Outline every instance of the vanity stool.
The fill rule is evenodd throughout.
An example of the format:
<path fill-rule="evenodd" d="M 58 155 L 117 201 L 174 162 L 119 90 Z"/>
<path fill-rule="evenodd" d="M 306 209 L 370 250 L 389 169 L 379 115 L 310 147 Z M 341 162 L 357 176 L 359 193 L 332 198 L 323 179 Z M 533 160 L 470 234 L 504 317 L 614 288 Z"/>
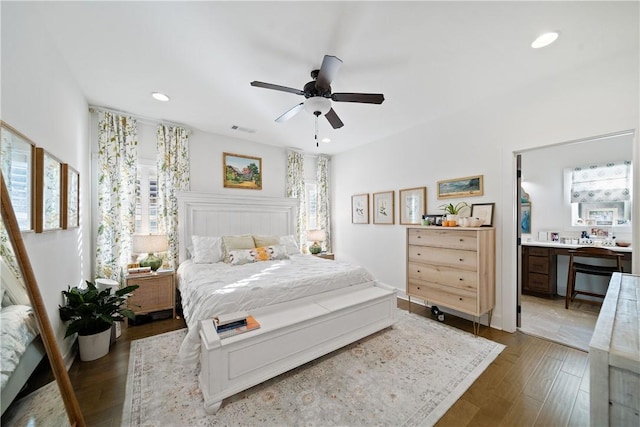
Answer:
<path fill-rule="evenodd" d="M 570 302 L 576 300 L 591 303 L 594 301 L 580 299 L 576 299 L 575 296 L 580 294 L 595 297 L 604 298 L 606 295 L 576 289 L 576 277 L 577 273 L 592 275 L 611 277 L 614 272 L 623 272 L 622 264 L 623 254 L 601 247 L 581 247 L 569 251 L 570 258 L 569 261 L 567 287 L 565 299 L 565 309 L 568 309 Z M 587 258 L 616 260 L 616 265 L 605 266 L 589 264 L 582 262 L 575 262 L 573 258 Z"/>

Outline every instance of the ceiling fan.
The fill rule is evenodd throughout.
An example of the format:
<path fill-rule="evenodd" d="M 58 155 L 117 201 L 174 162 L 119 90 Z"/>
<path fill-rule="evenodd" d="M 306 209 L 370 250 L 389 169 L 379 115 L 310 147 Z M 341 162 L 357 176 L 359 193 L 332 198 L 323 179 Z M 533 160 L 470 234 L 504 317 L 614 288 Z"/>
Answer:
<path fill-rule="evenodd" d="M 351 102 L 360 103 L 381 104 L 384 100 L 384 94 L 352 93 L 331 93 L 331 85 L 343 61 L 335 56 L 325 55 L 319 70 L 310 71 L 313 80 L 305 84 L 303 90 L 257 81 L 252 81 L 251 86 L 282 91 L 304 96 L 306 100 L 298 104 L 274 120 L 280 124 L 294 116 L 304 108 L 311 113 L 316 116 L 316 128 L 318 116 L 324 115 L 334 129 L 341 128 L 344 124 L 333 109 L 330 101 L 341 102 Z"/>

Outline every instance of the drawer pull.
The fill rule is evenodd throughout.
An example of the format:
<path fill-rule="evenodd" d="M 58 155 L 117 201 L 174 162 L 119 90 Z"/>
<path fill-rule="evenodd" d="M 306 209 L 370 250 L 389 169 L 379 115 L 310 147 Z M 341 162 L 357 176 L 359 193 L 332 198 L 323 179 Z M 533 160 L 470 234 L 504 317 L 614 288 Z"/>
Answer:
<path fill-rule="evenodd" d="M 461 262 L 465 261 L 461 258 L 458 260 Z"/>
<path fill-rule="evenodd" d="M 459 278 L 459 281 L 463 281 L 463 278 Z"/>
<path fill-rule="evenodd" d="M 422 270 L 417 270 L 418 273 L 422 272 L 420 271 Z"/>
<path fill-rule="evenodd" d="M 460 297 L 459 300 L 462 301 L 463 299 L 464 298 Z"/>
<path fill-rule="evenodd" d="M 460 237 L 459 241 L 462 242 L 465 240 L 461 238 Z"/>
<path fill-rule="evenodd" d="M 417 253 L 418 256 L 421 256 L 421 253 Z"/>

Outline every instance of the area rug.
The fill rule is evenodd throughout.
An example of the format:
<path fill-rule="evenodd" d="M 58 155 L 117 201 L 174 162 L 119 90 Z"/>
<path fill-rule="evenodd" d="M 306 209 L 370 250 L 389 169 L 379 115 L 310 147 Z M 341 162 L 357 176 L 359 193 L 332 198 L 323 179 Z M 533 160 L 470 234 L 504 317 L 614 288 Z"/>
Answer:
<path fill-rule="evenodd" d="M 29 427 L 36 426 L 59 427 L 68 427 L 70 425 L 59 388 L 55 380 L 21 398 L 12 403 L 3 415 L 0 424 L 6 426 L 24 426 Z"/>
<path fill-rule="evenodd" d="M 174 331 L 132 342 L 123 415 L 123 426 L 180 426 L 337 425 L 433 425 L 468 388 L 505 347 L 502 345 L 403 310 L 398 310 L 398 322 L 393 326 L 224 400 L 220 409 L 214 416 L 206 414 L 197 381 L 197 369 L 182 366 L 175 355 L 187 330 Z"/>

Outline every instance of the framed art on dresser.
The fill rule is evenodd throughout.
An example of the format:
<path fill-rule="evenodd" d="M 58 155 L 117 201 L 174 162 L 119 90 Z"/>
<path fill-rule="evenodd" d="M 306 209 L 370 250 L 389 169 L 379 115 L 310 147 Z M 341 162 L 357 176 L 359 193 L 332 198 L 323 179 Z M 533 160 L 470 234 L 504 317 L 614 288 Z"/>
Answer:
<path fill-rule="evenodd" d="M 483 203 L 481 204 L 472 204 L 471 209 L 471 217 L 475 217 L 480 218 L 482 222 L 481 226 L 493 226 L 493 212 L 495 203 Z"/>

